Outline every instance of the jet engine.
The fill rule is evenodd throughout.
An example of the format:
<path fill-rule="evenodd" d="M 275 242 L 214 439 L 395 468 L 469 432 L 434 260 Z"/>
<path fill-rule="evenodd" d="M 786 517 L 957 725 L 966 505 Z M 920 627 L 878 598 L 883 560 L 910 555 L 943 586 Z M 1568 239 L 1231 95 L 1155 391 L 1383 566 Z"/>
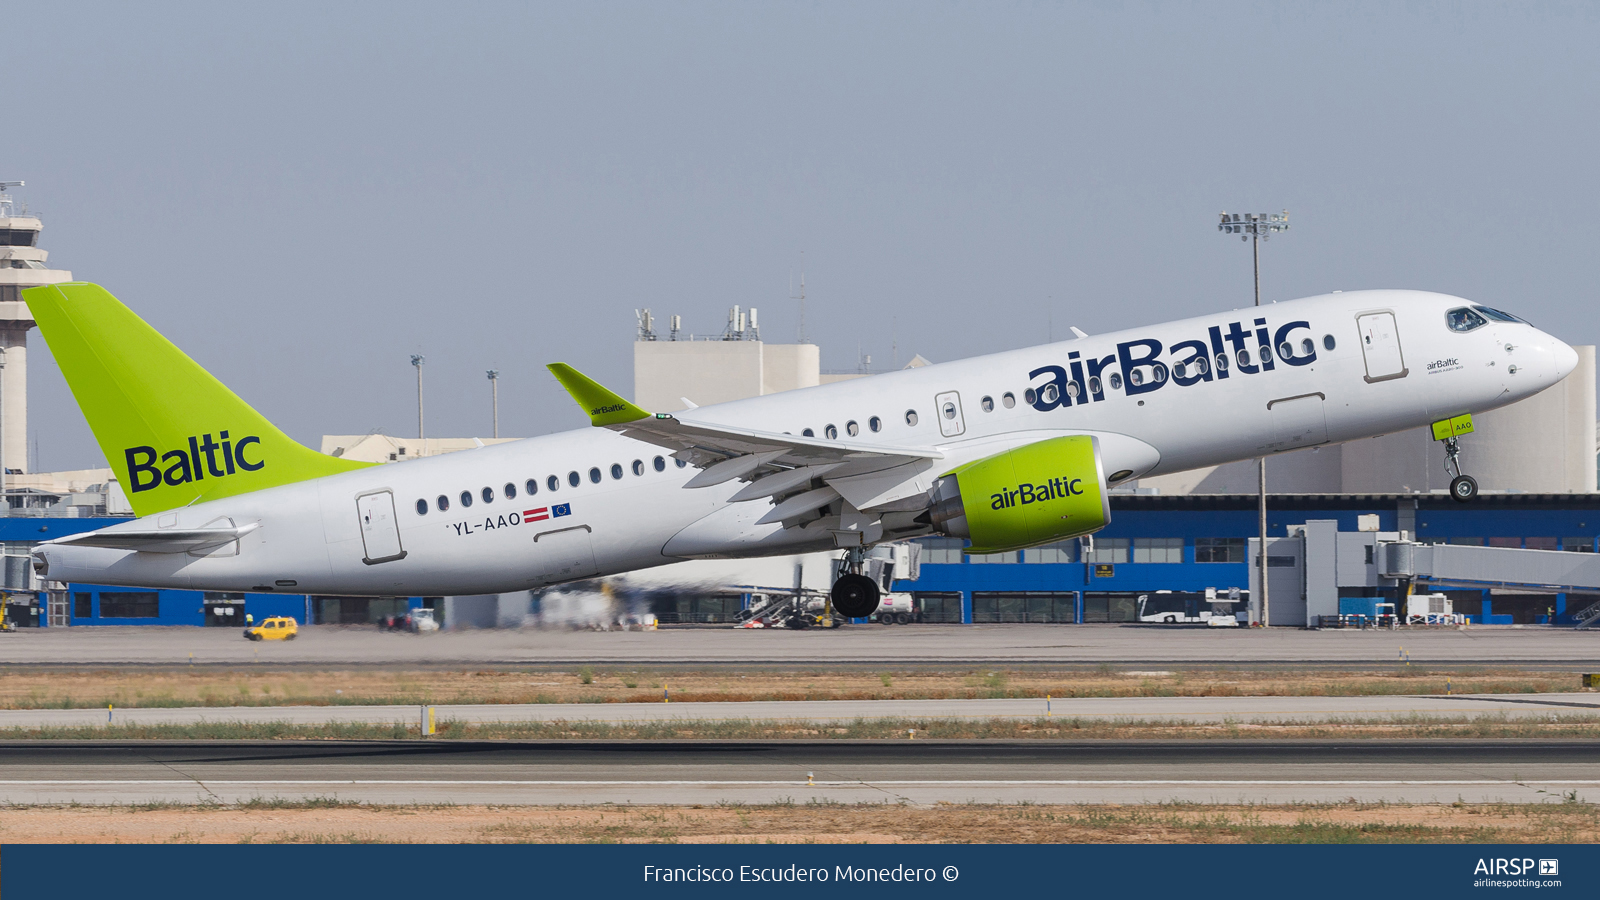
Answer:
<path fill-rule="evenodd" d="M 1098 438 L 1087 434 L 1049 439 L 1009 450 L 961 466 L 939 477 L 930 490 L 930 518 L 936 532 L 971 540 L 972 546 L 965 552 L 977 554 L 1008 551 L 1092 533 L 1110 523 L 1109 501 Z"/>

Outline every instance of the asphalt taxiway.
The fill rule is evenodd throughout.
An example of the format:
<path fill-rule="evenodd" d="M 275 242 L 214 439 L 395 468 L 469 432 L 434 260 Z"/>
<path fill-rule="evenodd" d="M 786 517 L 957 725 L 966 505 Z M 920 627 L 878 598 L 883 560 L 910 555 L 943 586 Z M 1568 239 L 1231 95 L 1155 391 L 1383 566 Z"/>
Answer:
<path fill-rule="evenodd" d="M 0 802 L 16 804 L 65 803 L 236 803 L 259 799 L 335 799 L 373 803 L 541 804 L 890 803 L 1201 803 L 1380 802 L 1559 802 L 1600 797 L 1600 741 L 1410 741 L 868 742 L 252 742 L 8 743 L 0 747 Z"/>
<path fill-rule="evenodd" d="M 296 641 L 251 643 L 233 628 L 122 626 L 28 629 L 0 635 L 0 667 L 228 667 L 260 666 L 308 669 L 364 666 L 394 668 L 485 666 L 569 669 L 578 665 L 695 669 L 730 667 L 759 669 L 896 667 L 902 669 L 981 665 L 1066 668 L 1132 664 L 1142 668 L 1241 667 L 1298 671 L 1312 668 L 1379 669 L 1405 664 L 1441 669 L 1501 666 L 1576 671 L 1600 668 L 1600 633 L 1548 627 L 1489 626 L 1398 631 L 1307 631 L 1296 629 L 1220 629 L 1151 625 L 855 625 L 832 630 L 739 629 L 730 627 L 663 628 L 655 631 L 604 632 L 526 629 L 454 631 L 420 635 L 381 632 L 369 627 L 315 626 L 304 628 Z"/>

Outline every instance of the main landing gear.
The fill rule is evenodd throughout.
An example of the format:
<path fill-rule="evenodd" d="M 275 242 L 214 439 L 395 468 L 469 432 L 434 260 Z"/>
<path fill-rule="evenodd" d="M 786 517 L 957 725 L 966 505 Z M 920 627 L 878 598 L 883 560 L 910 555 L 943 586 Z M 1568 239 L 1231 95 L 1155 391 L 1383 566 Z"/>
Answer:
<path fill-rule="evenodd" d="M 1458 439 L 1453 436 L 1444 440 L 1446 456 L 1445 467 L 1447 474 L 1453 475 L 1450 485 L 1450 494 L 1456 501 L 1464 503 L 1473 500 L 1478 494 L 1479 489 L 1476 481 L 1470 476 L 1462 474 L 1459 459 L 1460 451 Z"/>
<path fill-rule="evenodd" d="M 831 588 L 830 600 L 835 612 L 847 618 L 860 618 L 869 616 L 878 609 L 880 601 L 879 586 L 870 578 L 861 574 L 866 554 L 863 547 L 853 547 L 848 549 L 845 561 L 847 573 L 840 575 Z"/>

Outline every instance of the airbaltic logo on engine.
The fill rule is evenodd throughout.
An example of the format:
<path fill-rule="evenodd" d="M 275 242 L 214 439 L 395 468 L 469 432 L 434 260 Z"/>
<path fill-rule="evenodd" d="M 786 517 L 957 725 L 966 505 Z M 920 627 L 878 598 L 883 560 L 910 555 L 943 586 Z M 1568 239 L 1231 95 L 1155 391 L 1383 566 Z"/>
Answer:
<path fill-rule="evenodd" d="M 1236 321 L 1223 326 L 1209 326 L 1204 340 L 1183 340 L 1168 347 L 1152 337 L 1117 343 L 1114 354 L 1084 356 L 1078 351 L 1068 352 L 1066 365 L 1044 365 L 1029 372 L 1030 380 L 1046 376 L 1049 381 L 1029 387 L 1024 399 L 1037 410 L 1044 411 L 1104 401 L 1111 392 L 1121 391 L 1130 396 L 1154 392 L 1171 383 L 1180 387 L 1273 371 L 1278 363 L 1295 367 L 1313 364 L 1318 356 L 1308 320 L 1292 321 L 1271 329 L 1266 318 L 1255 318 L 1251 329 Z"/>
<path fill-rule="evenodd" d="M 998 510 L 1083 494 L 1082 479 L 1071 479 L 1053 478 L 1048 482 L 1037 486 L 1031 483 L 1022 483 L 1015 489 L 1006 489 L 991 495 L 991 509 Z"/>
<path fill-rule="evenodd" d="M 208 476 L 220 478 L 235 474 L 238 470 L 255 471 L 265 467 L 265 460 L 253 461 L 245 455 L 251 444 L 259 445 L 261 438 L 249 435 L 232 442 L 228 430 L 219 432 L 220 444 L 208 433 L 199 437 L 188 437 L 188 450 L 178 449 L 159 454 L 155 447 L 145 446 L 127 448 L 124 452 L 133 493 L 150 490 L 165 484 L 171 486 L 203 480 Z"/>

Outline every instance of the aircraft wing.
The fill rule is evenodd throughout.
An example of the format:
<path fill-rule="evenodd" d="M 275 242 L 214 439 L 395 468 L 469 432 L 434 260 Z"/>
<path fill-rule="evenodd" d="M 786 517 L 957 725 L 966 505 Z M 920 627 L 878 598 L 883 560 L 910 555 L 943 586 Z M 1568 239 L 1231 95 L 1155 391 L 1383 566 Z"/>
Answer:
<path fill-rule="evenodd" d="M 763 521 L 781 521 L 805 514 L 842 496 L 860 510 L 885 497 L 901 498 L 896 486 L 924 481 L 916 477 L 932 469 L 943 456 L 939 450 L 821 439 L 681 419 L 669 413 L 651 414 L 629 402 L 563 363 L 548 368 L 590 415 L 592 423 L 671 450 L 674 456 L 703 470 L 684 486 L 698 489 L 736 479 L 752 482 L 729 499 L 736 502 L 772 497 L 776 507 Z M 813 489 L 813 478 L 825 482 L 825 487 Z"/>
<path fill-rule="evenodd" d="M 232 542 L 260 528 L 260 523 L 253 523 L 242 526 L 183 530 L 175 529 L 145 530 L 119 530 L 109 529 L 60 538 L 47 543 L 58 545 L 82 546 L 156 553 L 181 553 L 217 548 Z"/>

